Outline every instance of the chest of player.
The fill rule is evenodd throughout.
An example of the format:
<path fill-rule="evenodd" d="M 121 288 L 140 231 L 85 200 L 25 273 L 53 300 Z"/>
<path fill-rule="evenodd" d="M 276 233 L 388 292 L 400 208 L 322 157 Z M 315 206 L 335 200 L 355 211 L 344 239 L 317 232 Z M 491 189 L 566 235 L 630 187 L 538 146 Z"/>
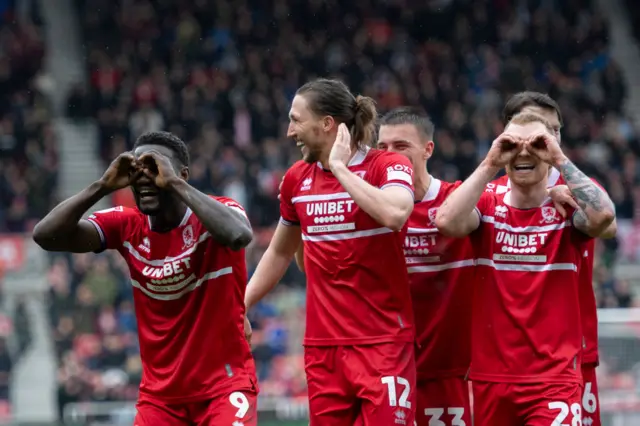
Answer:
<path fill-rule="evenodd" d="M 200 230 L 190 224 L 167 233 L 157 233 L 142 229 L 128 241 L 124 245 L 124 256 L 130 267 L 132 279 L 147 281 L 156 285 L 171 285 L 188 279 L 195 280 L 208 272 L 203 265 L 209 265 L 212 270 L 216 269 L 220 261 L 224 262 L 223 256 L 215 253 L 211 246 L 211 238 L 209 234 Z"/>
<path fill-rule="evenodd" d="M 447 237 L 439 233 L 435 225 L 435 218 L 438 208 L 438 204 L 422 202 L 416 204 L 413 212 L 408 221 L 408 229 L 403 242 L 403 248 L 407 265 L 408 266 L 425 263 L 432 264 L 437 264 L 448 261 L 455 258 L 460 254 L 462 247 L 457 247 L 465 240 Z"/>
<path fill-rule="evenodd" d="M 492 262 L 504 263 L 540 265 L 540 270 L 549 270 L 544 265 L 554 265 L 567 269 L 576 270 L 579 262 L 580 247 L 570 220 L 561 216 L 552 206 L 524 210 L 518 209 L 502 204 L 497 204 L 493 211 L 481 217 L 482 227 L 481 236 L 482 240 L 480 256 Z"/>
<path fill-rule="evenodd" d="M 342 186 L 338 180 L 329 172 L 318 169 L 301 180 L 301 184 L 293 191 L 292 201 L 303 233 L 309 235 L 339 232 L 351 232 L 361 230 L 368 230 L 381 227 L 370 216 L 359 207 L 350 195 Z M 366 180 L 367 170 L 355 167 L 349 169 L 361 178 Z"/>

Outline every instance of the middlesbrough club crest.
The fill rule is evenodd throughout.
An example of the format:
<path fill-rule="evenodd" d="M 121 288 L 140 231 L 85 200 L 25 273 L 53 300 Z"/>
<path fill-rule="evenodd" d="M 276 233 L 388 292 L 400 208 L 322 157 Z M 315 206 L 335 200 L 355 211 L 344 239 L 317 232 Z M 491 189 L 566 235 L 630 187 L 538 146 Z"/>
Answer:
<path fill-rule="evenodd" d="M 430 208 L 428 211 L 428 215 L 430 223 L 430 224 L 435 226 L 435 221 L 438 209 L 439 208 Z"/>
<path fill-rule="evenodd" d="M 548 207 L 542 207 L 542 218 L 540 222 L 540 223 L 544 223 L 549 224 L 555 222 L 555 221 L 560 218 L 558 217 L 556 209 L 553 207 L 546 206 Z"/>
<path fill-rule="evenodd" d="M 184 249 L 191 247 L 194 243 L 195 241 L 194 236 L 193 229 L 191 225 L 187 225 L 184 229 L 182 234 L 184 243 L 183 248 Z"/>

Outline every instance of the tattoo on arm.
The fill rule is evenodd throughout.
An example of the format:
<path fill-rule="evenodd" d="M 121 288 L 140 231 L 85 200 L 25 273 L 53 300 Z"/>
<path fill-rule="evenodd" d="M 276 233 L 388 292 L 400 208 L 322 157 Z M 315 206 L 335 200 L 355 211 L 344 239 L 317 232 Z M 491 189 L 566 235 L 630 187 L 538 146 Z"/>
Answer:
<path fill-rule="evenodd" d="M 613 207 L 612 203 L 608 196 L 588 177 L 571 162 L 568 160 L 560 166 L 559 170 L 581 209 L 585 209 L 590 208 L 597 212 L 601 212 L 608 207 Z"/>

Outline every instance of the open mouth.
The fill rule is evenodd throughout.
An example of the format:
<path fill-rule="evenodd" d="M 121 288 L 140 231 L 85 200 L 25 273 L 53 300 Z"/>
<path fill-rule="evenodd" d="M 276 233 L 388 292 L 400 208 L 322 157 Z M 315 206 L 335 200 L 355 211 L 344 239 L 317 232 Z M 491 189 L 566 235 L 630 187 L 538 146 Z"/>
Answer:
<path fill-rule="evenodd" d="M 527 164 L 518 164 L 520 165 L 515 165 L 514 168 L 517 171 L 530 171 L 535 169 L 535 165 Z"/>
<path fill-rule="evenodd" d="M 157 191 L 150 189 L 141 189 L 137 191 L 141 200 L 148 200 L 156 197 L 157 195 Z"/>

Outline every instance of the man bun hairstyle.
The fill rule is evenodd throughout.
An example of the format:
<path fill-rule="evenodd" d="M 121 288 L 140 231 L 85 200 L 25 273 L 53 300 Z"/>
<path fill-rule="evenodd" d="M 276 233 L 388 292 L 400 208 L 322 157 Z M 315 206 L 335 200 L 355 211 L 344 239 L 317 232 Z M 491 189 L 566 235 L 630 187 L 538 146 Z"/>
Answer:
<path fill-rule="evenodd" d="M 341 80 L 321 78 L 306 83 L 297 90 L 296 94 L 304 96 L 308 103 L 310 110 L 317 116 L 331 116 L 339 123 L 343 123 L 349 128 L 352 138 L 358 149 L 370 144 L 374 139 L 377 114 L 374 99 L 364 96 L 355 96 Z"/>
<path fill-rule="evenodd" d="M 170 132 L 162 131 L 153 131 L 145 133 L 138 137 L 134 145 L 134 150 L 140 146 L 153 145 L 163 146 L 169 149 L 174 153 L 174 157 L 180 162 L 182 166 L 189 166 L 190 162 L 190 158 L 187 146 L 180 138 Z"/>

